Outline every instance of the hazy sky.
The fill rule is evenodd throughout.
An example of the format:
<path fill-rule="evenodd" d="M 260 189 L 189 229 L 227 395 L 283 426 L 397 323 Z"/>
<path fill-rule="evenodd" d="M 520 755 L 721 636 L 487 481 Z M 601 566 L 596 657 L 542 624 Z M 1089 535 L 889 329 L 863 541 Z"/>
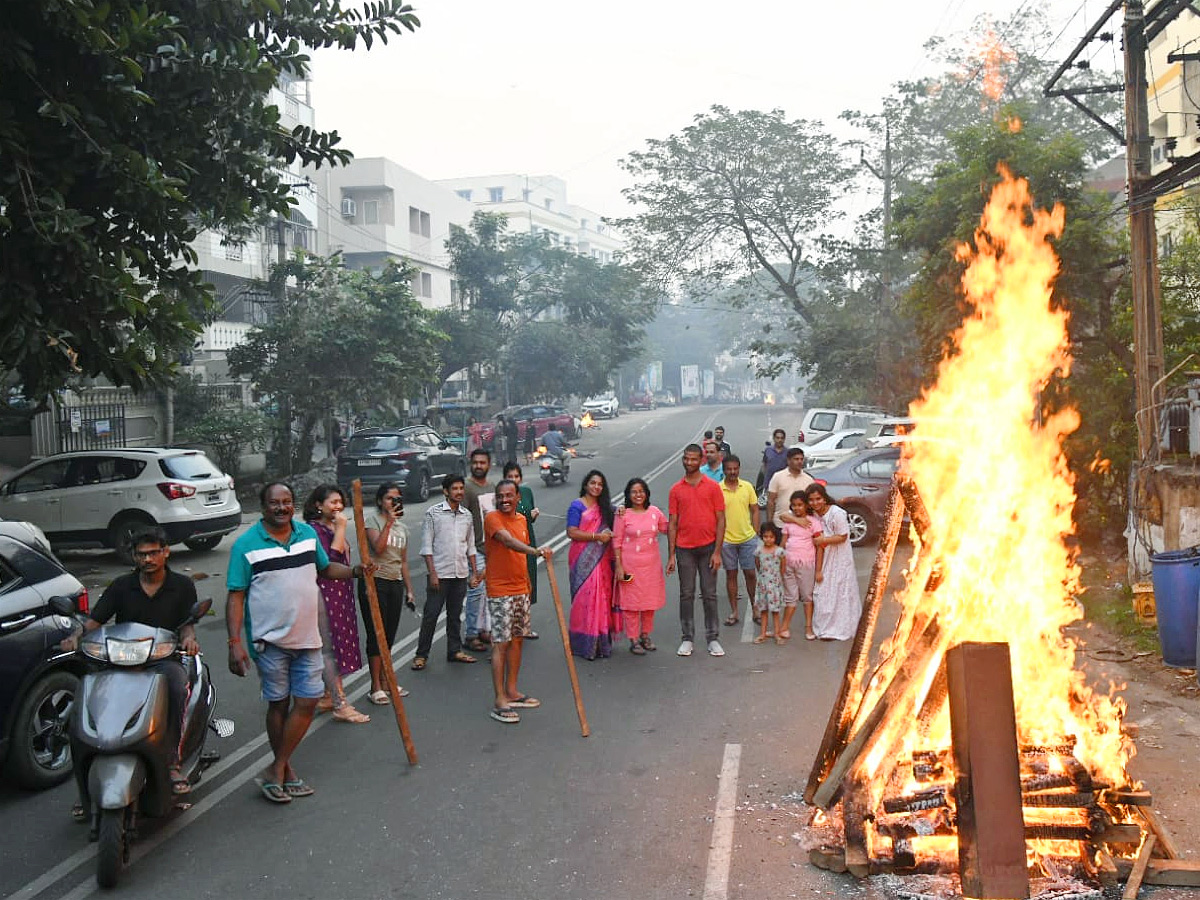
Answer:
<path fill-rule="evenodd" d="M 1017 9 L 1046 5 L 1053 28 L 1045 39 L 1050 56 L 1065 56 L 1106 4 L 1099 0 L 896 0 L 742 0 L 738 3 L 666 0 L 422 0 L 416 1 L 421 27 L 369 52 L 324 51 L 314 58 L 313 88 L 318 127 L 340 131 L 344 144 L 359 156 L 385 156 L 429 179 L 492 173 L 555 174 L 567 180 L 570 200 L 610 216 L 624 213 L 619 191 L 626 183 L 617 161 L 652 137 L 666 137 L 715 103 L 738 109 L 782 107 L 790 116 L 823 120 L 832 127 L 842 109 L 874 110 L 893 82 L 926 74 L 922 46 L 929 37 L 957 35 L 986 12 L 1003 24 Z"/>

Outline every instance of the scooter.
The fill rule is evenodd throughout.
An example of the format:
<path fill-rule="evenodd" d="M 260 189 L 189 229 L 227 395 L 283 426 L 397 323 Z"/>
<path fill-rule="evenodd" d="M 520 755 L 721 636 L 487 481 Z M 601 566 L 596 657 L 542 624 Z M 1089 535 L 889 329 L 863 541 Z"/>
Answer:
<path fill-rule="evenodd" d="M 97 882 L 104 888 L 113 887 L 130 858 L 130 846 L 137 837 L 139 816 L 164 817 L 180 801 L 169 774 L 172 751 L 168 734 L 169 687 L 165 676 L 145 667 L 178 653 L 178 635 L 173 631 L 130 622 L 105 625 L 82 636 L 79 651 L 94 664 L 83 679 L 72 713 L 70 732 L 75 773 L 84 806 L 89 812 L 92 839 L 98 841 Z M 220 758 L 220 753 L 204 751 L 209 730 L 224 738 L 233 734 L 234 722 L 214 717 L 215 695 L 208 668 L 198 656 L 181 655 L 188 682 L 179 749 L 179 771 L 190 787 L 200 781 L 204 770 Z M 74 615 L 73 600 L 57 596 L 50 601 L 51 608 L 61 615 Z M 196 602 L 188 622 L 194 624 L 209 611 L 211 599 Z"/>
<path fill-rule="evenodd" d="M 569 453 L 564 452 L 561 457 L 546 455 L 542 456 L 540 462 L 540 475 L 544 483 L 548 487 L 558 483 L 565 483 L 569 472 Z"/>

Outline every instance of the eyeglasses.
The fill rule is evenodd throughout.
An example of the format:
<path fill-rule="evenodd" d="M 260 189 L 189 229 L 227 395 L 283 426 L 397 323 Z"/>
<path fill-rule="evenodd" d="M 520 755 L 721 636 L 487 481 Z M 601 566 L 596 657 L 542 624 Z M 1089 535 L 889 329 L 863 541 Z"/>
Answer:
<path fill-rule="evenodd" d="M 146 551 L 133 551 L 132 556 L 135 558 L 149 559 L 160 555 L 165 552 L 165 548 L 155 548 L 157 549 Z"/>

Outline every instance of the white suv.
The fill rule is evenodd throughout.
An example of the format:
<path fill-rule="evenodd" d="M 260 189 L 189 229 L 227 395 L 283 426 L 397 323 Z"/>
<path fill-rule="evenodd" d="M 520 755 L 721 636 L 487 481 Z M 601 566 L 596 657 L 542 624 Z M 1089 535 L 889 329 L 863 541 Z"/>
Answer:
<path fill-rule="evenodd" d="M 593 418 L 599 417 L 614 418 L 619 416 L 619 400 L 611 393 L 588 398 L 582 405 L 582 412 L 592 414 Z"/>
<path fill-rule="evenodd" d="M 128 559 L 130 536 L 142 527 L 157 525 L 164 529 L 172 543 L 184 543 L 193 550 L 210 550 L 241 524 L 241 508 L 234 491 L 234 481 L 198 450 L 153 448 L 118 448 L 114 449 L 61 453 L 26 466 L 0 486 L 0 518 L 28 521 L 41 528 L 55 547 L 110 547 Z"/>

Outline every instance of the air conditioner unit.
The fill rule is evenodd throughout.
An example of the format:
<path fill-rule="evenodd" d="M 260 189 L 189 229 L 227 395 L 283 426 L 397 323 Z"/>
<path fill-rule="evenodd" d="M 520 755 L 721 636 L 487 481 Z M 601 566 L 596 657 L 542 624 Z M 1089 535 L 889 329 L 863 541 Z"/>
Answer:
<path fill-rule="evenodd" d="M 341 201 L 341 213 L 343 217 L 351 218 L 355 216 L 357 211 L 357 208 L 355 200 L 351 198 L 343 198 Z"/>

